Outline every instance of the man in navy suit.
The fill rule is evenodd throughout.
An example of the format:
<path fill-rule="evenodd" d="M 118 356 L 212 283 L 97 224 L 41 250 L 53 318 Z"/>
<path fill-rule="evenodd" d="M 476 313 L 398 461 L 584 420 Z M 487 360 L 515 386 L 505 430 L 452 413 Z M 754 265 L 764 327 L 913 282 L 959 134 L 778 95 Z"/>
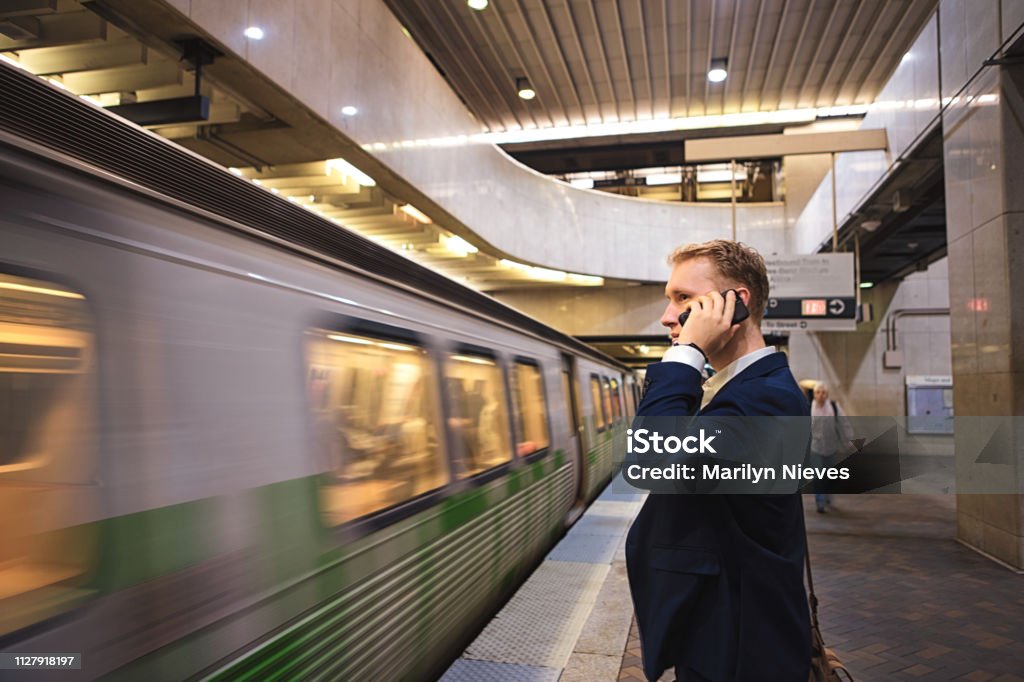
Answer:
<path fill-rule="evenodd" d="M 804 537 L 801 498 L 797 495 L 650 494 L 628 534 L 626 546 L 627 565 L 647 679 L 656 681 L 667 668 L 674 667 L 677 682 L 750 680 L 760 682 L 806 682 L 812 652 L 808 608 L 803 585 Z M 810 406 L 789 369 L 786 355 L 765 344 L 759 326 L 768 298 L 768 281 L 764 259 L 751 248 L 734 241 L 718 240 L 677 249 L 668 259 L 673 268 L 665 290 L 668 304 L 660 323 L 669 328 L 673 344 L 660 362 L 649 365 L 638 416 L 679 417 L 807 416 Z M 750 311 L 748 320 L 731 325 L 738 295 Z M 704 382 L 705 361 L 717 372 Z M 689 309 L 690 316 L 681 327 L 677 316 Z"/>

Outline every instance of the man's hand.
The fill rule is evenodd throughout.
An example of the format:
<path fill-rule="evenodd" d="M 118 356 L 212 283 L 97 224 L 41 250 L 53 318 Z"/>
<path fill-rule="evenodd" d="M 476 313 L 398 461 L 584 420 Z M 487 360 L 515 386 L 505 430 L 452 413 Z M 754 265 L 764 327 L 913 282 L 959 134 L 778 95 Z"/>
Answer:
<path fill-rule="evenodd" d="M 731 325 L 736 305 L 736 292 L 729 289 L 725 298 L 716 290 L 688 301 L 683 305 L 691 313 L 679 332 L 678 342 L 683 345 L 694 342 L 708 358 L 715 355 L 727 345 L 741 325 Z"/>

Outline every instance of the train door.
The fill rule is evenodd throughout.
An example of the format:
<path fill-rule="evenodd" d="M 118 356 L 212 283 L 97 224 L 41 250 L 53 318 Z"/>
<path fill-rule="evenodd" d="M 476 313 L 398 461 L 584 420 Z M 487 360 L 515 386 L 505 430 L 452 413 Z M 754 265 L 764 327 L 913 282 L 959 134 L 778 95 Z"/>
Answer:
<path fill-rule="evenodd" d="M 576 496 L 575 507 L 581 510 L 586 491 L 585 468 L 584 455 L 585 447 L 582 421 L 580 413 L 580 404 L 574 356 L 562 353 L 562 381 L 570 436 L 569 453 L 575 464 L 576 472 Z"/>

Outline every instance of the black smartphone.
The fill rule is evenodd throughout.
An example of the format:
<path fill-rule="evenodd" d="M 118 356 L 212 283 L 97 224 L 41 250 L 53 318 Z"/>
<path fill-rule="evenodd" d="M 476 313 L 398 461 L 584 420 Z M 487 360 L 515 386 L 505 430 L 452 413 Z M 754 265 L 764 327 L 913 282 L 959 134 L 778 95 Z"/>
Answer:
<path fill-rule="evenodd" d="M 720 293 L 724 298 L 729 291 L 736 293 L 734 314 L 732 322 L 733 325 L 739 324 L 749 317 L 749 311 L 743 301 L 734 290 L 727 290 Z M 680 326 L 685 325 L 691 311 L 687 310 L 679 315 L 678 319 Z"/>

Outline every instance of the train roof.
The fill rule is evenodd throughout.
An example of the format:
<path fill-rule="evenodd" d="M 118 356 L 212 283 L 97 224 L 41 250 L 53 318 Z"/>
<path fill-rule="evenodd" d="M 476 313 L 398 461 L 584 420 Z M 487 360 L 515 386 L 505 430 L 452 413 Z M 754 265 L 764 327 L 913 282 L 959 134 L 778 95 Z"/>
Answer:
<path fill-rule="evenodd" d="M 508 326 L 628 371 L 626 366 L 574 338 L 556 330 L 488 296 L 444 276 L 232 174 L 215 163 L 64 91 L 27 72 L 0 63 L 0 125 L 0 129 L 128 181 L 128 188 L 156 193 L 157 197 L 226 220 L 230 227 L 248 227 L 247 231 L 333 265 L 344 265 L 348 271 L 429 297 L 438 302 Z"/>

